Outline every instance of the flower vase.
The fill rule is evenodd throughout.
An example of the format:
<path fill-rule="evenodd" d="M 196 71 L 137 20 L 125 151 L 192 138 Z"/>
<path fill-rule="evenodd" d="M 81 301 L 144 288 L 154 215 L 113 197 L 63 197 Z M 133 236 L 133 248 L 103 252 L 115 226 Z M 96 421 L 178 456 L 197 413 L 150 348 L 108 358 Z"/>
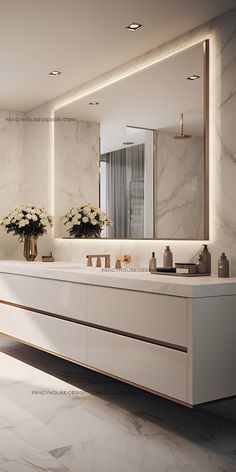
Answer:
<path fill-rule="evenodd" d="M 23 251 L 24 256 L 27 261 L 34 261 L 37 256 L 37 242 L 38 236 L 32 235 L 25 235 L 24 238 L 24 253 Z"/>
<path fill-rule="evenodd" d="M 75 238 L 100 238 L 101 236 L 101 227 L 98 225 L 93 225 L 89 223 L 83 223 L 81 224 L 76 226 L 76 230 L 75 228 L 74 233 Z"/>

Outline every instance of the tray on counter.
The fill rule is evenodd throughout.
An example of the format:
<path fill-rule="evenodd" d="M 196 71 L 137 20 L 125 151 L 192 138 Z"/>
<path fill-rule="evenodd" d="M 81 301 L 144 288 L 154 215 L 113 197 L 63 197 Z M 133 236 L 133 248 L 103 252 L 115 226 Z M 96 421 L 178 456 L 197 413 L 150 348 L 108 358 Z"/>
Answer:
<path fill-rule="evenodd" d="M 162 271 L 164 272 L 159 271 L 157 272 L 150 272 L 151 274 L 158 275 L 179 276 L 177 277 L 196 277 L 209 276 L 212 274 L 208 273 L 184 273 L 168 272 Z"/>

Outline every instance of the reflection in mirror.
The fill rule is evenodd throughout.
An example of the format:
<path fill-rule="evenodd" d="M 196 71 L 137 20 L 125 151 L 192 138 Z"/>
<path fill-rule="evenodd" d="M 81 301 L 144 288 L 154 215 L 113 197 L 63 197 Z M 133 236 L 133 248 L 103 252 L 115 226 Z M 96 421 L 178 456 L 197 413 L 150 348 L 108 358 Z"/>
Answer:
<path fill-rule="evenodd" d="M 153 233 L 153 200 L 152 187 L 145 195 L 144 192 L 149 187 L 149 182 L 152 181 L 152 175 L 150 179 L 150 170 L 152 173 L 153 159 L 153 132 L 146 130 L 127 128 L 125 134 L 125 140 L 122 148 L 111 150 L 111 148 L 106 146 L 106 140 L 101 139 L 101 149 L 108 150 L 108 152 L 101 152 L 100 161 L 101 174 L 100 175 L 100 201 L 101 207 L 109 216 L 113 224 L 107 228 L 106 236 L 113 238 L 137 238 L 152 237 Z"/>
<path fill-rule="evenodd" d="M 60 216 L 73 206 L 89 203 L 99 207 L 107 213 L 113 224 L 102 231 L 102 237 L 119 238 L 208 239 L 207 190 L 207 167 L 208 157 L 206 151 L 207 127 L 207 88 L 205 43 L 201 43 L 172 57 L 56 110 L 55 137 L 55 215 Z M 59 223 L 56 229 L 56 236 L 66 235 Z"/>

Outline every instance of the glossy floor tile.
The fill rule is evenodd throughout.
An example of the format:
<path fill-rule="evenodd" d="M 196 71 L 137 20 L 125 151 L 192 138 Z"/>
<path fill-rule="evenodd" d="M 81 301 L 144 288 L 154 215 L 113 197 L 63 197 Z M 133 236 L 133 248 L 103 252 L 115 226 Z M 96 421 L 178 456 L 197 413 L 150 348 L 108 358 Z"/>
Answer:
<path fill-rule="evenodd" d="M 0 335 L 0 471 L 15 472 L 45 471 L 76 472 L 236 472 L 236 399 L 229 400 L 205 406 L 194 411 L 129 386 L 15 341 Z"/>

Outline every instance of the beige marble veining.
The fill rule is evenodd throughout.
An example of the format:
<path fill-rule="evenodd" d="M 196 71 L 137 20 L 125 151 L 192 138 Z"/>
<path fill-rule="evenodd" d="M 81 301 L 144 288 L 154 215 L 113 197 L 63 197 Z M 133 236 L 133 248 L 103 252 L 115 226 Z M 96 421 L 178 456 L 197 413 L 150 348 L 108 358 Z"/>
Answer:
<path fill-rule="evenodd" d="M 59 237 L 67 235 L 65 229 L 59 219 L 73 206 L 77 206 L 88 203 L 99 206 L 99 124 L 74 120 L 76 121 L 59 121 L 55 123 L 54 141 L 55 163 L 54 181 L 55 185 L 55 192 L 54 196 L 55 202 L 54 206 L 55 224 L 54 234 Z"/>
<path fill-rule="evenodd" d="M 204 150 L 204 146 L 202 137 L 191 136 L 191 139 L 185 139 L 177 140 L 173 139 L 173 133 L 157 131 L 156 153 L 155 158 L 156 180 L 157 184 L 155 193 L 156 199 L 156 214 L 155 216 L 157 237 L 170 239 L 174 237 L 182 239 L 204 239 Z"/>

